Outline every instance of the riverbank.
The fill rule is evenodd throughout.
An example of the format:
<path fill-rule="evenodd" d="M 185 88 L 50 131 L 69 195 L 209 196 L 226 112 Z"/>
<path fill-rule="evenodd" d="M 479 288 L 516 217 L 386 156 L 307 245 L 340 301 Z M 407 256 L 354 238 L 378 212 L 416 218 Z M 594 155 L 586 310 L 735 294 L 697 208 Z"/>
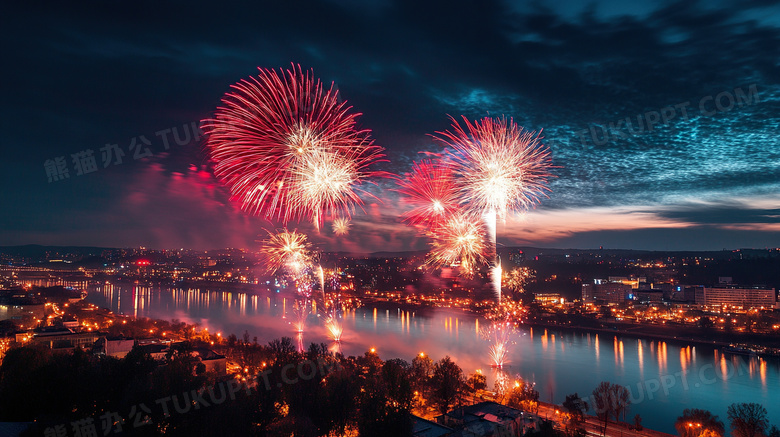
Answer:
<path fill-rule="evenodd" d="M 745 338 L 734 337 L 727 339 L 707 339 L 700 336 L 682 335 L 674 335 L 663 332 L 659 332 L 657 326 L 614 324 L 614 327 L 593 327 L 569 325 L 562 325 L 549 323 L 533 322 L 531 323 L 524 323 L 520 326 L 525 326 L 533 328 L 551 329 L 572 332 L 583 332 L 623 336 L 648 340 L 654 340 L 669 341 L 687 345 L 699 345 L 712 347 L 716 349 L 729 347 L 735 343 L 746 344 L 756 347 L 768 347 L 773 348 L 777 347 L 764 344 L 749 343 Z M 780 360 L 780 355 L 776 352 L 772 353 L 758 353 L 755 355 L 765 358 L 776 359 Z M 663 330 L 673 330 L 664 326 Z M 634 329 L 619 329 L 630 327 Z M 679 327 L 674 329 L 679 331 Z"/>

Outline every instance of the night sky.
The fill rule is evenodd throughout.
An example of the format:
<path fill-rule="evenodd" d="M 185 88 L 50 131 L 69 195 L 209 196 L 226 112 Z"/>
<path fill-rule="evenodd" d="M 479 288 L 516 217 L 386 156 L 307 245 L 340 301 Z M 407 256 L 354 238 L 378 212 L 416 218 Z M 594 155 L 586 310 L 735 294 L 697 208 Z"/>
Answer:
<path fill-rule="evenodd" d="M 528 129 L 542 129 L 556 166 L 549 196 L 539 207 L 498 227 L 500 244 L 568 248 L 709 249 L 780 246 L 780 7 L 771 1 L 651 1 L 459 2 L 445 1 L 219 2 L 101 1 L 72 3 L 16 2 L 3 10 L 2 133 L 0 245 L 35 244 L 173 248 L 256 247 L 257 236 L 280 225 L 242 213 L 212 175 L 201 141 L 192 141 L 192 124 L 210 116 L 231 84 L 263 68 L 286 68 L 295 62 L 337 88 L 388 155 L 380 170 L 403 174 L 422 151 L 440 150 L 428 134 L 448 128 L 448 115 L 474 117 L 508 115 Z M 367 199 L 348 237 L 310 233 L 323 249 L 362 251 L 422 249 L 426 242 L 398 221 L 402 208 L 389 180 L 370 190 L 381 200 Z M 92 150 L 97 168 L 74 166 L 74 155 Z M 309 232 L 311 225 L 291 223 L 287 226 Z"/>

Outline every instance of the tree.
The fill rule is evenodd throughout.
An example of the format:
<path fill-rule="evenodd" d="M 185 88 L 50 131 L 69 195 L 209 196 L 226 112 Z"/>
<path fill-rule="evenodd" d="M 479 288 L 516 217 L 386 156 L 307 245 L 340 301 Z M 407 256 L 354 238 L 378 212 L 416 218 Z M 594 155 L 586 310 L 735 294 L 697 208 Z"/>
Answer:
<path fill-rule="evenodd" d="M 767 437 L 780 437 L 780 430 L 777 426 L 773 425 L 769 430 L 767 433 Z"/>
<path fill-rule="evenodd" d="M 412 393 L 410 373 L 410 366 L 406 361 L 399 359 L 392 359 L 383 363 L 380 370 L 366 375 L 366 379 L 361 390 L 359 412 L 357 420 L 359 436 L 412 436 L 412 423 L 410 410 L 412 402 Z"/>
<path fill-rule="evenodd" d="M 430 380 L 433 373 L 433 366 L 434 368 L 433 360 L 428 356 L 423 353 L 421 353 L 412 360 L 412 367 L 411 371 L 413 386 L 414 390 L 419 392 L 423 398 L 427 398 L 427 394 L 430 384 Z"/>
<path fill-rule="evenodd" d="M 511 407 L 531 412 L 538 412 L 538 408 L 539 392 L 534 389 L 532 384 L 517 381 L 509 394 L 507 401 L 507 405 L 511 406 Z"/>
<path fill-rule="evenodd" d="M 382 378 L 387 386 L 388 397 L 392 403 L 402 409 L 409 410 L 412 408 L 413 394 L 411 372 L 409 363 L 404 360 L 396 358 L 397 359 L 391 359 L 385 362 L 381 370 Z"/>
<path fill-rule="evenodd" d="M 470 375 L 466 382 L 468 388 L 470 392 L 474 395 L 481 390 L 485 390 L 487 386 L 486 377 L 481 373 L 475 373 Z"/>
<path fill-rule="evenodd" d="M 611 384 L 607 381 L 603 381 L 592 391 L 593 398 L 593 402 L 592 406 L 598 418 L 604 421 L 603 435 L 606 435 L 606 431 L 611 413 L 611 409 L 609 400 L 609 396 Z"/>
<path fill-rule="evenodd" d="M 587 411 L 588 407 L 587 403 L 575 392 L 575 394 L 567 395 L 562 405 L 565 410 L 570 413 L 582 417 L 585 411 Z"/>
<path fill-rule="evenodd" d="M 608 423 L 610 416 L 614 416 L 616 421 L 619 421 L 619 417 L 627 411 L 630 404 L 630 394 L 627 388 L 616 384 L 612 384 L 606 381 L 600 383 L 592 393 L 593 397 L 593 407 L 598 417 L 604 421 L 604 426 L 603 433 L 606 434 Z"/>
<path fill-rule="evenodd" d="M 459 402 L 465 384 L 465 380 L 461 368 L 447 356 L 434 365 L 433 374 L 431 379 L 432 389 L 432 401 L 439 411 L 444 415 L 449 410 L 451 406 Z"/>
<path fill-rule="evenodd" d="M 565 400 L 562 405 L 565 411 L 564 414 L 566 433 L 571 436 L 583 436 L 587 433 L 582 425 L 584 420 L 584 412 L 587 411 L 588 407 L 587 403 L 580 397 L 578 393 L 574 393 L 566 396 Z"/>
<path fill-rule="evenodd" d="M 616 422 L 620 421 L 621 414 L 624 420 L 630 405 L 630 393 L 626 387 L 614 383 L 611 387 L 611 391 L 613 406 L 613 412 Z"/>
<path fill-rule="evenodd" d="M 767 410 L 761 405 L 757 403 L 735 403 L 728 406 L 727 414 L 730 421 L 731 430 L 734 437 L 756 437 L 763 436 L 769 425 L 767 418 Z"/>
<path fill-rule="evenodd" d="M 724 423 L 719 420 L 717 416 L 706 410 L 696 409 L 685 409 L 682 416 L 678 417 L 675 423 L 675 427 L 680 437 L 696 437 L 706 435 L 710 437 L 722 437 L 725 432 Z"/>
<path fill-rule="evenodd" d="M 638 432 L 639 431 L 643 430 L 643 427 L 641 423 L 642 421 L 640 414 L 636 414 L 634 418 L 634 430 L 635 428 Z"/>

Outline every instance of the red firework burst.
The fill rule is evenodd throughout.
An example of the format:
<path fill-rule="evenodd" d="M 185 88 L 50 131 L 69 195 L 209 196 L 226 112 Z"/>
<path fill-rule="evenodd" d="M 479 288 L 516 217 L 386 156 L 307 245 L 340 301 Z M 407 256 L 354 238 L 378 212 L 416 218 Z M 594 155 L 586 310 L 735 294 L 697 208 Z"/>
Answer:
<path fill-rule="evenodd" d="M 463 214 L 454 214 L 432 228 L 429 234 L 432 240 L 427 262 L 437 267 L 448 265 L 460 264 L 462 271 L 469 276 L 479 265 L 485 264 L 487 260 L 485 256 L 487 247 L 485 239 L 486 233 L 484 224 L 480 221 Z"/>
<path fill-rule="evenodd" d="M 419 162 L 413 163 L 411 172 L 398 179 L 399 191 L 402 195 L 402 201 L 414 207 L 403 214 L 404 220 L 411 225 L 421 227 L 432 227 L 440 224 L 459 209 L 458 198 L 459 194 L 450 167 L 442 163 L 424 159 Z"/>
<path fill-rule="evenodd" d="M 359 113 L 350 112 L 352 108 L 340 100 L 332 84 L 328 89 L 309 71 L 303 72 L 300 67 L 293 65 L 292 69 L 278 71 L 259 68 L 259 74 L 232 85 L 233 91 L 226 94 L 212 119 L 204 120 L 203 127 L 208 137 L 206 147 L 217 177 L 230 188 L 232 196 L 248 212 L 286 223 L 291 220 L 312 219 L 319 227 L 326 214 L 338 213 L 349 217 L 354 211 L 355 205 L 361 205 L 359 185 L 369 177 L 380 173 L 367 170 L 370 165 L 381 160 L 383 149 L 373 143 L 368 131 L 355 128 Z"/>
<path fill-rule="evenodd" d="M 452 131 L 440 132 L 436 138 L 454 151 L 451 155 L 453 172 L 459 175 L 457 183 L 462 195 L 462 202 L 468 211 L 476 215 L 493 212 L 500 217 L 505 217 L 508 211 L 525 209 L 537 203 L 549 190 L 546 184 L 550 175 L 548 171 L 551 166 L 549 149 L 541 144 L 541 136 L 535 132 L 522 130 L 511 118 L 494 119 L 487 117 L 473 123 L 464 117 L 465 130 L 456 120 L 452 118 Z"/>

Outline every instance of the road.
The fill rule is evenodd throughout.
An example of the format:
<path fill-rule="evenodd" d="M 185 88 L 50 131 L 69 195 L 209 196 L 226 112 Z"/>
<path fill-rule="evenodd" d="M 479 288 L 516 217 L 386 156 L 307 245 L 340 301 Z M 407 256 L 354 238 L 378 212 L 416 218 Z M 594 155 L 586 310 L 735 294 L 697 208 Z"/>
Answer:
<path fill-rule="evenodd" d="M 617 423 L 610 421 L 606 432 L 607 437 L 677 437 L 669 434 L 645 428 L 641 431 L 633 430 L 628 428 L 628 424 L 622 423 Z M 563 427 L 563 423 L 560 423 L 559 414 L 561 407 L 556 405 L 540 402 L 539 406 L 538 415 L 543 418 L 551 419 L 556 422 L 556 427 Z M 586 415 L 584 427 L 588 435 L 594 437 L 602 435 L 603 422 L 595 416 L 590 415 Z"/>

